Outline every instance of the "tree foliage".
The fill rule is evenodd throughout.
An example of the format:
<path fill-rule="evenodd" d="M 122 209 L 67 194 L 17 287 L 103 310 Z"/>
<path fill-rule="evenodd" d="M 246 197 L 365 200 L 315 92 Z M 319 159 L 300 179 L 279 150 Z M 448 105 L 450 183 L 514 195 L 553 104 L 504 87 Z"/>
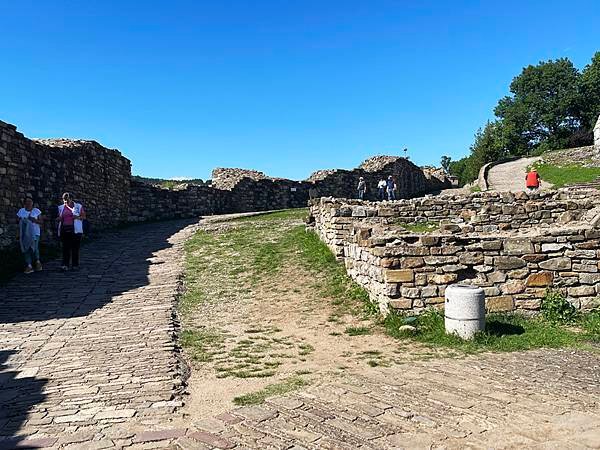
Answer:
<path fill-rule="evenodd" d="M 521 156 L 539 153 L 549 150 L 592 144 L 592 130 L 600 111 L 600 52 L 596 52 L 590 63 L 580 72 L 568 58 L 545 61 L 524 68 L 520 74 L 514 78 L 510 85 L 510 95 L 500 99 L 494 111 L 497 120 L 489 122 L 477 132 L 468 157 L 450 163 L 450 172 L 459 177 L 461 184 L 472 181 L 476 178 L 480 168 L 486 163 L 510 156 Z"/>

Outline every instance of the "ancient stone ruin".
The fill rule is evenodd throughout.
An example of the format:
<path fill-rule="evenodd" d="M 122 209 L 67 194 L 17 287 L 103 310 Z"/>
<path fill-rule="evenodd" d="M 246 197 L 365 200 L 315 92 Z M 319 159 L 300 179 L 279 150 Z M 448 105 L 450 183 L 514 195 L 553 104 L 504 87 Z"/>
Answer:
<path fill-rule="evenodd" d="M 269 177 L 261 172 L 241 169 L 215 169 L 212 176 L 212 184 L 183 184 L 174 189 L 163 188 L 131 177 L 131 162 L 118 151 L 105 148 L 95 141 L 63 139 L 29 139 L 18 132 L 15 126 L 0 121 L 0 190 L 3 200 L 0 206 L 0 248 L 10 245 L 14 242 L 16 209 L 25 195 L 31 195 L 46 217 L 45 234 L 49 237 L 54 231 L 53 218 L 57 215 L 56 206 L 63 192 L 70 191 L 85 205 L 94 230 L 101 230 L 125 223 L 180 218 L 190 218 L 205 215 L 305 207 L 309 197 L 328 196 L 351 198 L 356 196 L 356 188 L 360 175 L 368 181 L 367 199 L 376 199 L 376 183 L 391 174 L 397 182 L 399 198 L 408 198 L 450 187 L 450 183 L 445 177 L 421 169 L 405 158 L 395 157 L 378 157 L 367 160 L 358 169 L 321 171 L 312 175 L 308 180 L 300 181 Z"/>
<path fill-rule="evenodd" d="M 599 150 L 600 152 L 600 114 L 596 123 L 593 131 L 594 135 L 594 144 Z"/>
<path fill-rule="evenodd" d="M 345 264 L 349 275 L 369 292 L 371 298 L 385 314 L 392 309 L 419 312 L 428 307 L 443 307 L 445 289 L 450 285 L 459 282 L 481 286 L 486 293 L 486 304 L 489 311 L 538 310 L 548 287 L 560 290 L 571 303 L 584 310 L 600 306 L 600 235 L 598 210 L 594 208 L 600 199 L 600 192 L 594 189 L 563 190 L 538 193 L 482 193 L 428 197 L 392 202 L 374 203 L 327 198 L 311 201 L 311 213 L 316 231 L 322 239 Z M 435 223 L 435 230 L 426 232 L 410 232 L 411 224 Z"/>

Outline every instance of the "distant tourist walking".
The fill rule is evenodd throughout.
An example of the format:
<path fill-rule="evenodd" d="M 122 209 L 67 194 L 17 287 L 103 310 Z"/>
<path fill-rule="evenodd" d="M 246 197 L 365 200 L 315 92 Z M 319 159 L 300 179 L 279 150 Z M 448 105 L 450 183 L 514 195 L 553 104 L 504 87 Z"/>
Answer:
<path fill-rule="evenodd" d="M 386 196 L 385 197 L 386 183 L 385 179 L 381 179 L 378 183 L 378 192 L 379 200 L 381 201 L 385 200 Z"/>
<path fill-rule="evenodd" d="M 63 204 L 58 206 L 58 234 L 62 243 L 62 271 L 68 271 L 70 264 L 73 270 L 78 270 L 79 266 L 79 255 L 81 240 L 83 233 L 83 221 L 86 217 L 82 204 L 75 203 L 70 193 L 66 193 L 62 195 L 63 200 Z"/>
<path fill-rule="evenodd" d="M 535 168 L 534 168 L 529 172 L 528 172 L 525 179 L 526 183 L 526 186 L 529 191 L 533 191 L 537 190 L 540 186 L 541 179 Z"/>
<path fill-rule="evenodd" d="M 392 176 L 389 176 L 386 183 L 386 188 L 388 199 L 389 201 L 394 200 L 396 199 L 395 190 L 396 186 Z"/>
<path fill-rule="evenodd" d="M 34 203 L 32 197 L 26 197 L 23 202 L 23 207 L 17 212 L 18 224 L 17 238 L 19 241 L 21 251 L 23 254 L 26 266 L 24 273 L 29 274 L 34 271 L 42 271 L 42 266 L 39 251 L 39 242 L 41 234 L 42 213 L 39 209 L 34 207 Z"/>
<path fill-rule="evenodd" d="M 358 198 L 363 201 L 366 190 L 366 182 L 365 182 L 363 177 L 360 177 L 359 180 L 358 187 L 357 185 L 358 194 Z"/>

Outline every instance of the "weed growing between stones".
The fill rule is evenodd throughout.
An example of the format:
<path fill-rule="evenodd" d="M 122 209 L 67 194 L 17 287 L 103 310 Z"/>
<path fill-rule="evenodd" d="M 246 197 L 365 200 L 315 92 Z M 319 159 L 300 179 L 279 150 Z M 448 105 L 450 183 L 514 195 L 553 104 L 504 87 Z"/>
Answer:
<path fill-rule="evenodd" d="M 551 323 L 558 324 L 563 324 L 572 323 L 576 320 L 578 313 L 576 307 L 569 303 L 559 291 L 548 289 L 545 296 L 542 301 L 541 306 L 541 313 L 545 320 Z"/>
<path fill-rule="evenodd" d="M 311 384 L 307 381 L 299 376 L 293 376 L 279 383 L 269 385 L 259 391 L 235 397 L 233 403 L 239 406 L 256 405 L 261 404 L 268 398 L 273 396 L 285 394 Z"/>
<path fill-rule="evenodd" d="M 588 315 L 587 326 L 582 333 L 547 321 L 542 317 L 527 317 L 519 313 L 505 314 L 491 314 L 486 317 L 486 331 L 477 334 L 473 340 L 464 340 L 455 335 L 446 334 L 444 324 L 444 314 L 436 309 L 430 309 L 418 316 L 410 316 L 410 324 L 417 329 L 413 332 L 400 331 L 400 327 L 406 324 L 408 318 L 399 314 L 391 314 L 386 317 L 384 324 L 388 334 L 399 339 L 412 339 L 434 347 L 445 347 L 455 349 L 465 353 L 475 353 L 485 351 L 495 351 L 500 352 L 509 351 L 528 350 L 538 348 L 551 348 L 572 347 L 589 348 L 588 343 L 599 338 L 594 333 L 600 326 L 600 314 L 596 313 Z"/>

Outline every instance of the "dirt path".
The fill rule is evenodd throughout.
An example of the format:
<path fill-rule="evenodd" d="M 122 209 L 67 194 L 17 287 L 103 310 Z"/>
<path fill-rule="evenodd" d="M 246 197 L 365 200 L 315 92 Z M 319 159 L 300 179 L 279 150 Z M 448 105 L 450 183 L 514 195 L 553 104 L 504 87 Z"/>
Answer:
<path fill-rule="evenodd" d="M 567 350 L 540 350 L 529 352 L 464 357 L 394 340 L 351 311 L 350 305 L 336 305 L 336 297 L 326 299 L 321 288 L 327 281 L 288 255 L 280 270 L 265 275 L 250 283 L 244 258 L 262 253 L 248 248 L 242 236 L 257 232 L 261 242 L 273 242 L 301 222 L 293 220 L 257 224 L 258 230 L 244 226 L 239 233 L 230 234 L 241 224 L 212 224 L 203 227 L 206 234 L 193 251 L 205 274 L 194 282 L 217 297 L 199 304 L 183 319 L 183 329 L 196 329 L 207 338 L 201 352 L 195 354 L 192 346 L 185 348 L 192 368 L 183 414 L 202 434 L 199 439 L 210 448 L 390 449 L 395 448 L 600 448 L 600 362 L 597 354 Z M 236 407 L 233 400 L 293 378 L 311 383 L 287 394 L 270 396 L 264 404 Z M 170 442 L 183 448 L 195 448 L 186 436 Z M 225 267 L 216 261 L 225 259 Z"/>
<path fill-rule="evenodd" d="M 529 158 L 524 158 L 496 165 L 489 170 L 488 179 L 489 189 L 496 191 L 511 191 L 513 192 L 525 190 L 525 178 L 527 171 L 527 167 L 541 158 L 537 157 L 531 157 Z M 550 189 L 552 185 L 542 180 L 541 189 Z"/>
<path fill-rule="evenodd" d="M 205 291 L 218 295 L 220 300 L 203 302 L 183 320 L 184 329 L 197 330 L 199 337 L 207 342 L 199 356 L 200 363 L 190 362 L 194 368 L 189 383 L 189 396 L 186 400 L 185 414 L 199 418 L 210 417 L 228 410 L 235 406 L 233 402 L 236 397 L 255 392 L 272 384 L 300 376 L 311 384 L 320 383 L 351 373 L 368 373 L 376 367 L 387 366 L 416 357 L 416 353 L 401 352 L 398 343 L 371 326 L 371 321 L 351 314 L 348 305 L 337 307 L 321 295 L 319 287 L 320 276 L 290 259 L 278 271 L 253 283 L 247 282 L 240 269 L 232 268 L 236 276 L 227 275 L 222 268 L 214 267 L 203 272 L 201 283 Z M 225 240 L 217 245 L 218 255 L 206 247 L 198 248 L 199 254 L 205 252 L 213 259 L 235 260 L 242 265 L 249 255 L 240 254 L 240 246 L 223 251 L 227 246 Z M 295 227 L 302 226 L 302 221 L 290 220 L 267 226 L 259 239 L 266 241 L 273 240 Z M 216 236 L 228 233 L 237 227 L 248 226 L 243 224 L 224 223 L 204 225 L 201 229 Z M 423 355 L 432 355 L 431 351 L 423 349 Z M 193 348 L 188 354 L 194 358 Z M 251 259 L 245 263 L 253 264 Z"/>

